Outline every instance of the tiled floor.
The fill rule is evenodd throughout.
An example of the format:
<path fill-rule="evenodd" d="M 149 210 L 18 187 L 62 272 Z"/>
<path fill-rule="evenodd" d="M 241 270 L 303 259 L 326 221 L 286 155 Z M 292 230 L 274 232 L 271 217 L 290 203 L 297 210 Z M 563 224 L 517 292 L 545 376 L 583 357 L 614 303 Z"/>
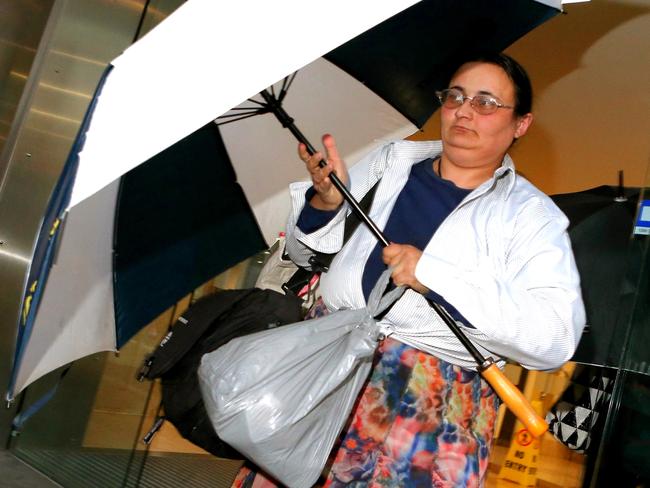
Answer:
<path fill-rule="evenodd" d="M 60 488 L 60 485 L 47 478 L 39 472 L 28 466 L 7 451 L 0 449 L 0 487 L 5 488 Z"/>

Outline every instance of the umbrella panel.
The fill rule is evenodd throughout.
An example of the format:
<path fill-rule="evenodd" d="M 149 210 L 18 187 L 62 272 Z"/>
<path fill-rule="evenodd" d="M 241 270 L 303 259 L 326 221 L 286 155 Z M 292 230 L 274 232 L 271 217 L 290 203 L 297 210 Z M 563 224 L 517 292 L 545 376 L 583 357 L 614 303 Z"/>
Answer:
<path fill-rule="evenodd" d="M 532 0 L 504 0 L 496 4 L 479 0 L 465 0 L 461 3 L 454 0 L 423 0 L 333 50 L 324 57 L 356 78 L 392 105 L 420 128 L 439 105 L 433 92 L 445 87 L 460 61 L 473 51 L 501 51 L 525 34 L 558 13 L 558 10 Z"/>
<path fill-rule="evenodd" d="M 266 247 L 252 211 L 239 185 L 217 126 L 210 123 L 125 175 L 122 180 L 116 216 L 114 255 L 114 287 L 116 315 L 117 344 L 119 348 L 142 327 L 155 318 L 159 313 L 193 290 L 196 286 Z"/>

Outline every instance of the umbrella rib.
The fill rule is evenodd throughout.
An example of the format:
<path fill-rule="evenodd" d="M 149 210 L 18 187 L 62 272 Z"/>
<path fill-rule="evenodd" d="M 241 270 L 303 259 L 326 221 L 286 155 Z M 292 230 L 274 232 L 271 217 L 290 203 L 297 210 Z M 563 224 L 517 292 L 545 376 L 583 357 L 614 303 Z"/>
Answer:
<path fill-rule="evenodd" d="M 236 107 L 229 110 L 232 111 L 242 111 L 246 110 L 251 111 L 256 111 L 265 110 L 266 108 L 263 104 L 261 108 L 255 107 Z"/>
<path fill-rule="evenodd" d="M 236 118 L 231 118 L 222 122 L 217 122 L 215 123 L 219 126 L 238 121 L 259 115 L 264 113 L 266 112 L 261 111 L 257 112 L 251 113 L 247 115 L 238 114 L 230 116 L 225 116 L 219 117 L 216 119 L 217 121 L 224 118 L 231 117 L 238 117 Z"/>
<path fill-rule="evenodd" d="M 267 107 L 268 104 L 265 103 L 251 98 L 250 98 L 246 100 L 253 103 L 254 103 L 263 107 Z"/>
<path fill-rule="evenodd" d="M 219 116 L 218 119 L 226 119 L 244 116 L 249 115 L 255 115 L 265 113 L 268 111 L 266 110 L 260 109 L 262 110 L 251 110 L 247 112 L 241 112 L 230 114 L 230 113 Z"/>
<path fill-rule="evenodd" d="M 281 103 L 282 102 L 286 95 L 298 72 L 294 72 L 293 74 L 284 78 L 281 91 L 280 92 L 278 99 Z"/>

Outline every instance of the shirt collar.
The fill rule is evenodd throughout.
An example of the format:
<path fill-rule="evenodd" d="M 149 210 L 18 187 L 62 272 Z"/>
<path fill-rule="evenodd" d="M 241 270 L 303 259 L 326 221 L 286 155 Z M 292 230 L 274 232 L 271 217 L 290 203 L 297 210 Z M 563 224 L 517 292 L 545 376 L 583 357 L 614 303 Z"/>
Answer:
<path fill-rule="evenodd" d="M 506 154 L 501 164 L 495 171 L 492 178 L 479 186 L 475 191 L 479 190 L 484 191 L 494 186 L 499 187 L 503 193 L 504 199 L 508 198 L 516 183 L 516 175 L 514 162 L 510 156 Z M 429 157 L 433 159 L 439 157 L 442 153 L 442 141 L 438 140 L 430 140 L 428 141 L 402 141 L 397 147 L 394 156 L 397 157 L 401 156 L 400 150 L 404 150 L 408 151 L 408 155 L 418 161 Z M 499 181 L 503 183 L 498 185 Z"/>
<path fill-rule="evenodd" d="M 516 175 L 514 163 L 510 156 L 506 154 L 502 162 L 501 166 L 496 169 L 493 177 L 495 181 L 503 177 L 505 184 L 504 199 L 508 198 L 514 187 L 516 182 Z"/>
<path fill-rule="evenodd" d="M 510 156 L 506 154 L 501 164 L 494 172 L 492 177 L 480 185 L 471 193 L 470 197 L 474 197 L 489 192 L 494 192 L 499 195 L 502 195 L 504 200 L 508 198 L 514 188 L 516 181 L 516 174 L 514 164 Z"/>

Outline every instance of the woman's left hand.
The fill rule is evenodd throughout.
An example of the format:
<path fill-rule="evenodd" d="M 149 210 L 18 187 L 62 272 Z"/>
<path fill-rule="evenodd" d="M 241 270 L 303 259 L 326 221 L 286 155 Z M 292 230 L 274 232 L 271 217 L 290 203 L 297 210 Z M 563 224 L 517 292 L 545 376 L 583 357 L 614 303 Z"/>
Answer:
<path fill-rule="evenodd" d="M 422 294 L 426 293 L 430 290 L 417 280 L 415 276 L 415 268 L 422 254 L 422 251 L 411 245 L 395 244 L 393 243 L 383 249 L 382 256 L 384 263 L 393 268 L 392 279 L 396 286 L 400 286 L 405 285 Z"/>

